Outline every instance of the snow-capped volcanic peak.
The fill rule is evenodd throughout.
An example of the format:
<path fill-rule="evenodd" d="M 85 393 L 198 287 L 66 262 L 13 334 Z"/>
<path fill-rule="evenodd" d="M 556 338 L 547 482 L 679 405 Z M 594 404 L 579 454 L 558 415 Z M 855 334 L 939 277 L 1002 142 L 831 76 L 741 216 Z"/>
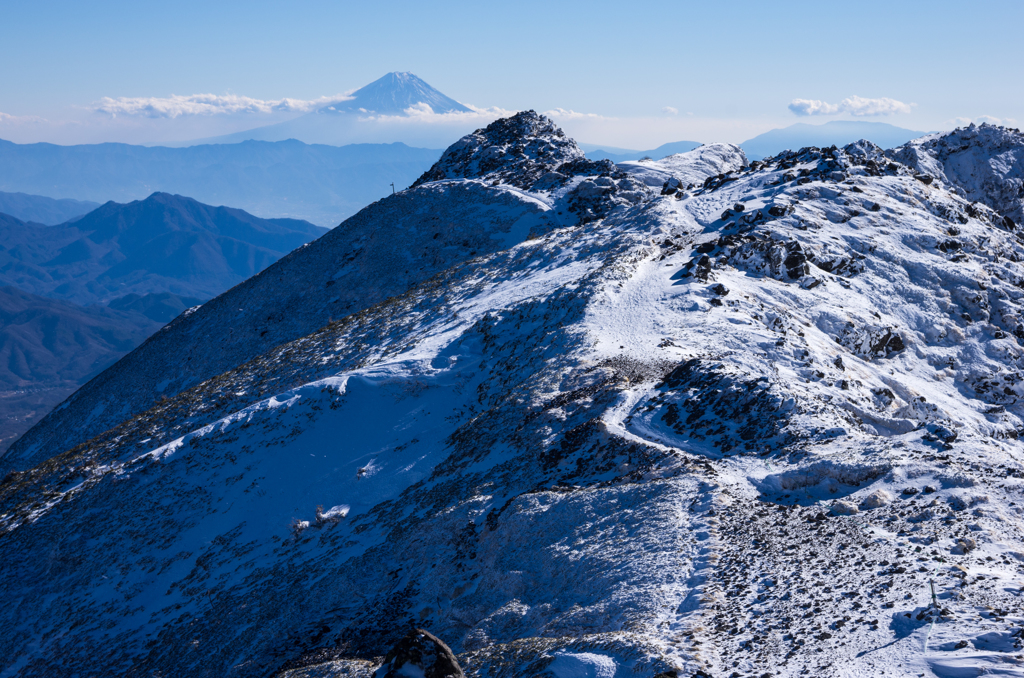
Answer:
<path fill-rule="evenodd" d="M 952 186 L 970 200 L 982 202 L 1011 220 L 1012 225 L 1024 225 L 1024 135 L 1018 130 L 987 124 L 973 125 L 947 133 L 937 133 L 920 138 L 887 153 L 890 157 L 926 175 L 939 179 Z"/>
<path fill-rule="evenodd" d="M 428 110 L 436 114 L 463 112 L 470 112 L 471 109 L 440 92 L 412 73 L 408 72 L 392 72 L 352 93 L 349 99 L 332 103 L 320 109 L 317 113 L 354 113 L 384 115 L 404 115 L 410 109 Z"/>

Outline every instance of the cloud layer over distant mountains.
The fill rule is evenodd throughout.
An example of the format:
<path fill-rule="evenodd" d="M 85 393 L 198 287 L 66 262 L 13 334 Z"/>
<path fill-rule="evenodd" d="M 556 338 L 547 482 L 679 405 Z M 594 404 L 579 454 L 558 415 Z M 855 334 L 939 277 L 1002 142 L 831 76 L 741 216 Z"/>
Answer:
<path fill-rule="evenodd" d="M 104 97 L 92 106 L 93 110 L 113 116 L 122 115 L 155 118 L 176 118 L 180 116 L 247 113 L 308 112 L 331 103 L 346 100 L 352 98 L 342 94 L 310 100 L 286 98 L 278 100 L 264 100 L 236 95 L 195 94 L 187 96 L 172 95 L 168 97 L 120 97 L 116 98 Z"/>
<path fill-rule="evenodd" d="M 846 113 L 859 117 L 892 115 L 898 113 L 910 113 L 914 104 L 907 104 L 891 98 L 864 98 L 855 95 L 844 99 L 839 104 L 833 104 L 820 100 L 796 99 L 791 102 L 788 107 L 790 111 L 797 115 L 803 116 L 822 115 L 831 115 Z"/>

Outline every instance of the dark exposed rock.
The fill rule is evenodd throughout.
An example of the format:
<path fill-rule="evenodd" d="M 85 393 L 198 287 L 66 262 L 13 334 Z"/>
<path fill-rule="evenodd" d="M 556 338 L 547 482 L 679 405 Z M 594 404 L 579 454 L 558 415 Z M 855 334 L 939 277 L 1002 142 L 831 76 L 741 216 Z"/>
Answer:
<path fill-rule="evenodd" d="M 796 240 L 784 241 L 761 235 L 749 235 L 745 241 L 729 243 L 730 245 L 735 244 L 727 253 L 729 263 L 752 274 L 766 275 L 781 280 L 797 280 L 810 273 L 808 257 L 801 244 Z"/>
<path fill-rule="evenodd" d="M 844 329 L 841 335 L 836 337 L 836 341 L 860 357 L 869 359 L 871 358 L 886 357 L 906 349 L 902 337 L 894 327 L 866 327 L 858 328 L 850 326 Z"/>
<path fill-rule="evenodd" d="M 399 641 L 387 654 L 382 665 L 374 674 L 375 678 L 398 678 L 418 676 L 425 678 L 464 678 L 464 674 L 450 648 L 442 641 L 423 629 L 415 629 Z"/>
<path fill-rule="evenodd" d="M 692 440 L 705 440 L 724 454 L 755 451 L 768 443 L 778 449 L 793 441 L 786 429 L 791 411 L 784 406 L 784 400 L 776 387 L 764 377 L 752 379 L 728 370 L 721 364 L 695 359 L 691 359 L 677 367 L 664 377 L 661 386 L 663 393 L 653 404 L 660 412 L 657 416 L 678 434 L 687 436 Z"/>
<path fill-rule="evenodd" d="M 501 119 L 464 137 L 447 149 L 437 163 L 414 183 L 413 187 L 429 182 L 457 178 L 471 178 L 489 175 L 521 188 L 527 188 L 547 173 L 573 161 L 586 161 L 585 156 L 573 140 L 568 137 L 548 118 L 533 111 L 525 111 L 508 118 Z"/>

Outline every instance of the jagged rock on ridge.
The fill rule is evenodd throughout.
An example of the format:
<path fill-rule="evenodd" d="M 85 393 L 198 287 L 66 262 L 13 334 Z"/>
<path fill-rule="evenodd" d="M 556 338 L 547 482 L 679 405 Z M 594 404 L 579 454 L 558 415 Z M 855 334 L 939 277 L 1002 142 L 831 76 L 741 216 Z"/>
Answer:
<path fill-rule="evenodd" d="M 382 665 L 374 674 L 375 678 L 464 678 L 464 674 L 455 656 L 444 642 L 423 629 L 412 630 L 394 646 L 385 657 Z"/>

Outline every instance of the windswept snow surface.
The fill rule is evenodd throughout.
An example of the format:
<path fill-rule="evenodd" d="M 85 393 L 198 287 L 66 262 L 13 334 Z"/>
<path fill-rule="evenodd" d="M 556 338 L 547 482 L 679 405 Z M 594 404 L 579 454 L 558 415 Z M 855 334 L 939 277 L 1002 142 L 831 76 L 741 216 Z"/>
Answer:
<path fill-rule="evenodd" d="M 963 199 L 864 142 L 844 149 L 807 149 L 692 181 L 681 162 L 658 194 L 610 163 L 530 158 L 550 122 L 528 112 L 502 124 L 500 143 L 465 142 L 406 198 L 409 208 L 437 193 L 463 196 L 460 209 L 511 198 L 566 218 L 479 254 L 176 394 L 80 445 L 6 477 L 0 487 L 1 675 L 369 676 L 382 655 L 415 624 L 450 644 L 468 675 L 495 677 L 656 676 L 905 676 L 1020 675 L 1024 552 L 1023 351 L 1024 245 L 1001 213 Z M 312 258 L 312 245 L 292 256 L 292 267 L 312 280 L 339 262 Z M 510 164 L 482 162 L 502 151 Z"/>
<path fill-rule="evenodd" d="M 747 159 L 741 148 L 731 144 L 714 143 L 701 146 L 691 151 L 668 156 L 660 160 L 631 161 L 620 163 L 619 167 L 651 187 L 661 188 L 669 179 L 675 179 L 684 188 L 690 185 L 700 186 L 709 177 L 739 170 L 747 165 Z"/>

